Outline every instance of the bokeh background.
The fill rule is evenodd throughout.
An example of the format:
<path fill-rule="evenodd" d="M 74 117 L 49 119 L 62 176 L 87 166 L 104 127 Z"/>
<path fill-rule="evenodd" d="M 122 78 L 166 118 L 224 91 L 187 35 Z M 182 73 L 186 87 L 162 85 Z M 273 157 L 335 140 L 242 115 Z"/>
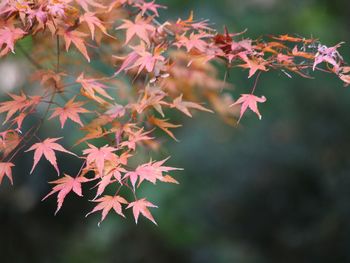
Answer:
<path fill-rule="evenodd" d="M 91 210 L 92 204 L 69 195 L 64 206 L 57 216 L 53 215 L 56 204 L 55 197 L 41 203 L 41 198 L 50 190 L 47 181 L 55 178 L 51 168 L 42 163 L 33 175 L 28 176 L 33 157 L 29 154 L 20 157 L 16 162 L 18 168 L 14 176 L 16 186 L 12 187 L 5 183 L 0 187 L 0 262 L 125 262 L 264 263 L 309 263 L 350 262 L 350 162 L 349 158 L 350 140 L 350 90 L 342 88 L 342 83 L 333 76 L 315 73 L 315 80 L 306 80 L 296 76 L 292 80 L 279 73 L 263 74 L 258 88 L 269 100 L 259 107 L 264 117 L 259 122 L 254 114 L 246 114 L 239 129 L 230 127 L 211 114 L 197 114 L 195 119 L 186 119 L 184 127 L 175 133 L 182 143 L 167 142 L 165 151 L 173 156 L 168 164 L 185 168 L 184 172 L 177 172 L 174 176 L 182 183 L 178 186 L 160 185 L 145 190 L 150 199 L 161 208 L 152 210 L 159 226 L 155 226 L 146 220 L 141 220 L 136 227 L 129 214 L 127 220 L 111 215 L 98 227 L 99 214 L 84 218 L 87 211 Z M 350 22 L 349 18 L 350 2 L 346 0 L 190 0 L 158 0 L 170 8 L 162 13 L 167 18 L 187 17 L 190 10 L 194 10 L 197 18 L 209 18 L 219 30 L 225 24 L 234 32 L 248 28 L 248 35 L 253 38 L 266 34 L 296 33 L 307 37 L 312 36 L 322 39 L 323 43 L 330 46 L 342 41 L 350 42 Z M 235 84 L 235 94 L 242 93 L 253 84 L 239 69 L 232 72 L 229 81 Z M 2 66 L 4 61 L 0 61 L 1 93 L 9 80 L 7 72 L 14 61 L 6 61 L 7 67 Z M 61 167 L 65 167 L 66 171 L 75 171 L 77 166 L 62 155 L 59 160 Z M 350 61 L 349 43 L 340 49 L 346 60 Z M 65 137 L 69 140 L 73 135 L 66 132 Z"/>

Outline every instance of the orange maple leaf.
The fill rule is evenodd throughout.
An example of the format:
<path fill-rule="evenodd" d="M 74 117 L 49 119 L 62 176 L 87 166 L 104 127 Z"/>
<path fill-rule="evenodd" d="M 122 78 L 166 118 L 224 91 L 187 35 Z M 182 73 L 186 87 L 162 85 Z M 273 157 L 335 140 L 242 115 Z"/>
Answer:
<path fill-rule="evenodd" d="M 169 121 L 166 119 L 159 119 L 153 116 L 152 116 L 150 117 L 149 117 L 148 121 L 152 124 L 158 127 L 168 134 L 168 135 L 176 141 L 178 141 L 176 137 L 174 135 L 169 129 L 170 128 L 177 128 L 183 126 L 181 125 L 176 125 L 166 121 Z"/>

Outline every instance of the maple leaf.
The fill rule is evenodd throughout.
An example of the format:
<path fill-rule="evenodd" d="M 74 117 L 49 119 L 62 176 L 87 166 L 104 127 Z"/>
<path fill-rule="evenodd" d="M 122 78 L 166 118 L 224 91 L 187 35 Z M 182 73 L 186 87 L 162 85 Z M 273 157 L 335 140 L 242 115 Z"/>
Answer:
<path fill-rule="evenodd" d="M 136 7 L 140 8 L 141 14 L 143 17 L 145 13 L 149 11 L 151 12 L 157 17 L 159 16 L 158 9 L 161 8 L 166 9 L 167 7 L 162 5 L 156 4 L 155 5 L 155 1 L 150 1 L 152 2 L 146 2 L 136 3 L 135 6 Z"/>
<path fill-rule="evenodd" d="M 49 182 L 52 184 L 57 184 L 57 185 L 53 187 L 52 191 L 45 196 L 42 200 L 43 201 L 44 200 L 53 194 L 58 192 L 57 199 L 57 208 L 55 212 L 55 216 L 57 213 L 61 208 L 63 204 L 65 198 L 68 194 L 68 193 L 72 191 L 78 195 L 78 196 L 82 196 L 82 192 L 81 183 L 87 182 L 90 180 L 86 178 L 81 176 L 80 177 L 76 177 L 74 178 L 66 174 L 65 175 L 64 177 L 54 181 Z"/>
<path fill-rule="evenodd" d="M 27 106 L 27 98 L 25 94 L 23 93 L 22 92 L 20 96 L 13 94 L 7 94 L 14 100 L 10 101 L 0 102 L 0 113 L 7 112 L 7 115 L 4 122 L 2 123 L 6 123 L 17 111 L 21 111 L 23 109 Z"/>
<path fill-rule="evenodd" d="M 113 152 L 117 150 L 116 148 L 112 147 L 110 147 L 106 145 L 100 148 L 98 148 L 91 144 L 87 145 L 91 148 L 83 150 L 83 154 L 88 156 L 86 158 L 88 165 L 95 164 L 97 169 L 100 176 L 103 176 L 104 174 L 105 161 L 107 160 L 112 161 L 117 161 L 117 157 Z"/>
<path fill-rule="evenodd" d="M 151 106 L 164 118 L 164 114 L 162 109 L 162 105 L 168 105 L 168 103 L 163 101 L 163 100 L 167 94 L 158 87 L 156 87 L 146 86 L 146 88 L 144 92 L 144 96 L 142 98 L 138 103 L 130 105 L 135 110 L 140 114 L 141 113 L 147 108 Z"/>
<path fill-rule="evenodd" d="M 324 45 L 319 45 L 317 55 L 316 53 L 315 60 L 313 66 L 313 70 L 315 70 L 316 66 L 322 62 L 326 62 L 332 65 L 333 65 L 335 72 L 339 72 L 339 66 L 340 62 L 338 62 L 343 60 L 343 59 L 337 50 L 344 42 L 342 42 L 332 47 L 328 47 Z"/>
<path fill-rule="evenodd" d="M 168 120 L 166 119 L 159 119 L 153 116 L 152 116 L 150 117 L 149 117 L 148 121 L 152 124 L 158 127 L 168 134 L 168 135 L 176 141 L 178 141 L 174 135 L 169 129 L 170 128 L 177 128 L 183 126 L 181 125 L 176 125 L 166 121 Z"/>
<path fill-rule="evenodd" d="M 350 75 L 347 73 L 350 73 L 350 67 L 348 66 L 346 67 L 344 67 L 340 68 L 339 78 L 345 83 L 344 86 L 346 87 L 350 85 Z"/>
<path fill-rule="evenodd" d="M 98 199 L 92 201 L 94 202 L 98 202 L 100 204 L 97 204 L 93 210 L 86 215 L 86 217 L 95 212 L 102 210 L 102 214 L 101 219 L 98 224 L 99 225 L 105 219 L 107 215 L 110 211 L 112 209 L 118 214 L 123 217 L 125 217 L 125 216 L 122 211 L 122 207 L 121 204 L 128 204 L 128 201 L 126 200 L 122 197 L 118 195 L 116 196 L 112 196 L 106 195 Z"/>
<path fill-rule="evenodd" d="M 12 172 L 12 167 L 15 166 L 13 163 L 9 162 L 0 162 L 0 186 L 5 175 L 10 180 L 11 184 L 12 185 L 13 185 Z"/>
<path fill-rule="evenodd" d="M 121 172 L 127 172 L 124 168 L 120 167 L 116 167 L 109 170 L 106 175 L 102 176 L 101 180 L 98 182 L 96 186 L 98 186 L 97 192 L 95 197 L 94 199 L 102 194 L 107 186 L 112 183 L 116 181 L 117 181 L 121 184 L 122 184 L 121 179 L 122 177 Z"/>
<path fill-rule="evenodd" d="M 87 36 L 87 34 L 82 32 L 76 31 L 64 31 L 63 35 L 65 42 L 65 46 L 67 53 L 72 42 L 76 47 L 83 55 L 88 61 L 89 62 L 90 62 L 90 58 L 87 51 L 83 38 Z"/>
<path fill-rule="evenodd" d="M 97 27 L 106 35 L 111 36 L 107 33 L 106 29 L 99 18 L 95 16 L 95 13 L 91 12 L 86 12 L 78 19 L 80 19 L 80 23 L 85 22 L 86 22 L 89 28 L 91 35 L 92 40 L 94 40 L 95 36 L 95 27 Z"/>
<path fill-rule="evenodd" d="M 96 101 L 97 102 L 102 104 L 106 102 L 99 96 L 96 95 L 98 94 L 106 98 L 113 100 L 113 98 L 104 90 L 108 87 L 107 86 L 103 84 L 98 82 L 96 79 L 90 78 L 89 79 L 84 77 L 84 73 L 81 73 L 76 80 L 76 82 L 80 83 L 82 86 L 82 91 L 81 91 L 83 95 Z"/>
<path fill-rule="evenodd" d="M 257 103 L 263 103 L 266 101 L 266 97 L 264 96 L 263 96 L 260 98 L 252 94 L 241 94 L 241 97 L 234 103 L 230 105 L 230 107 L 236 105 L 241 104 L 240 117 L 238 121 L 238 123 L 239 123 L 243 115 L 247 109 L 248 107 L 254 112 L 258 115 L 259 119 L 263 118 L 262 117 L 257 107 Z"/>
<path fill-rule="evenodd" d="M 0 57 L 8 53 L 11 49 L 12 53 L 14 53 L 14 46 L 16 41 L 21 38 L 26 34 L 26 32 L 19 28 L 4 26 L 6 27 L 0 28 Z"/>
<path fill-rule="evenodd" d="M 47 160 L 52 164 L 57 172 L 58 176 L 59 174 L 59 170 L 57 165 L 56 156 L 54 151 L 59 151 L 67 153 L 76 156 L 75 154 L 63 148 L 60 144 L 59 144 L 55 142 L 59 140 L 62 138 L 48 138 L 43 141 L 44 142 L 36 143 L 33 145 L 27 150 L 25 152 L 31 151 L 35 150 L 34 155 L 34 161 L 33 166 L 30 172 L 31 173 L 32 173 L 40 159 L 44 155 Z"/>
<path fill-rule="evenodd" d="M 266 67 L 266 61 L 265 61 L 261 58 L 256 58 L 250 59 L 246 56 L 244 56 L 243 59 L 246 63 L 247 64 L 240 65 L 238 66 L 245 68 L 249 68 L 249 74 L 248 78 L 250 78 L 259 70 L 264 71 L 268 71 L 268 69 Z"/>
<path fill-rule="evenodd" d="M 125 45 L 129 43 L 132 38 L 136 35 L 137 36 L 142 40 L 149 46 L 150 45 L 149 32 L 153 32 L 156 28 L 154 26 L 150 24 L 150 22 L 152 18 L 151 17 L 145 20 L 139 14 L 135 19 L 135 23 L 129 20 L 123 20 L 123 24 L 115 29 L 119 30 L 122 29 L 126 29 L 126 36 Z"/>
<path fill-rule="evenodd" d="M 7 130 L 5 131 L 0 133 L 0 151 L 3 155 L 3 157 L 8 155 L 9 154 L 18 146 L 22 139 L 19 135 L 19 132 L 14 130 Z"/>
<path fill-rule="evenodd" d="M 193 102 L 185 101 L 182 100 L 183 95 L 182 93 L 179 97 L 175 98 L 173 102 L 170 106 L 171 108 L 175 108 L 179 110 L 185 114 L 190 117 L 192 117 L 191 112 L 190 114 L 189 108 L 191 108 L 199 110 L 213 113 L 213 111 L 204 107 L 199 104 Z"/>
<path fill-rule="evenodd" d="M 144 198 L 142 198 L 131 203 L 127 206 L 127 210 L 128 209 L 132 207 L 134 218 L 137 225 L 138 221 L 139 215 L 141 213 L 142 215 L 151 221 L 156 225 L 158 225 L 157 224 L 152 215 L 148 209 L 148 207 L 158 208 L 157 206 L 148 201 Z"/>
<path fill-rule="evenodd" d="M 39 104 L 41 100 L 41 96 L 35 96 L 27 98 L 27 97 L 22 91 L 21 95 L 17 95 L 9 93 L 8 95 L 13 99 L 10 101 L 5 101 L 0 103 L 0 113 L 8 112 L 7 113 L 6 117 L 3 123 L 5 123 L 18 111 L 22 111 Z"/>
<path fill-rule="evenodd" d="M 125 70 L 128 70 L 133 68 L 138 67 L 138 75 L 144 69 L 148 70 L 147 71 L 147 72 L 151 72 L 154 70 L 156 63 L 163 62 L 165 61 L 165 57 L 161 55 L 162 49 L 161 51 L 160 47 L 155 47 L 154 50 L 153 54 L 149 52 L 146 51 L 145 48 L 141 49 L 135 49 L 135 50 L 139 56 L 132 65 L 128 66 Z M 144 47 L 143 43 L 140 45 Z"/>
<path fill-rule="evenodd" d="M 55 108 L 53 113 L 52 114 L 49 119 L 59 116 L 60 121 L 61 125 L 61 128 L 63 128 L 65 123 L 68 118 L 77 123 L 81 126 L 83 126 L 83 124 L 79 116 L 79 113 L 85 113 L 89 112 L 89 111 L 81 107 L 81 106 L 85 104 L 85 102 L 74 102 L 75 98 L 74 96 L 73 98 L 66 103 L 64 107 L 59 107 Z"/>
<path fill-rule="evenodd" d="M 207 38 L 212 36 L 203 32 L 196 34 L 192 32 L 188 38 L 184 35 L 181 35 L 174 44 L 175 45 L 179 48 L 183 46 L 185 46 L 188 52 L 195 48 L 196 49 L 202 52 L 204 52 L 206 49 L 208 45 L 209 44 L 205 41 L 201 39 L 203 38 Z"/>
<path fill-rule="evenodd" d="M 164 182 L 178 183 L 177 182 L 177 181 L 168 175 L 167 177 L 163 176 L 163 172 L 167 172 L 175 170 L 182 170 L 184 169 L 174 167 L 164 166 L 163 165 L 169 158 L 169 157 L 165 159 L 160 161 L 154 162 L 151 161 L 142 165 L 139 165 L 135 170 L 135 171 L 128 172 L 124 175 L 124 179 L 129 177 L 135 192 L 135 187 L 137 179 L 139 179 L 138 187 L 145 180 L 146 180 L 154 184 L 156 184 L 157 179 L 158 180 Z"/>
<path fill-rule="evenodd" d="M 141 129 L 136 132 L 133 132 L 129 134 L 128 140 L 121 143 L 120 146 L 123 147 L 127 147 L 130 149 L 135 150 L 136 146 L 136 143 L 141 141 L 154 139 L 152 138 L 154 137 L 149 137 L 148 134 L 152 131 L 143 132 L 143 129 Z"/>

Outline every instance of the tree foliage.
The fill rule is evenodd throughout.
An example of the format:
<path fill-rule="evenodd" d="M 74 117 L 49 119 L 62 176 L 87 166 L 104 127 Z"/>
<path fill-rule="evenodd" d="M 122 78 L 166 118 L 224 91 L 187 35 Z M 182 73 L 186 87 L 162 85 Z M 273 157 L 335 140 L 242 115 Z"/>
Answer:
<path fill-rule="evenodd" d="M 138 188 L 145 183 L 179 183 L 167 173 L 180 169 L 164 165 L 168 158 L 161 161 L 148 160 L 133 166 L 138 157 L 138 149 L 145 148 L 156 151 L 161 148 L 164 134 L 176 141 L 175 130 L 182 125 L 171 120 L 173 110 L 192 118 L 195 111 L 215 113 L 231 126 L 240 122 L 248 108 L 262 118 L 257 103 L 264 103 L 267 99 L 257 87 L 260 75 L 268 71 L 280 71 L 288 77 L 295 75 L 311 79 L 310 73 L 316 70 L 334 74 L 346 85 L 350 84 L 350 67 L 346 66 L 338 50 L 343 43 L 328 47 L 316 39 L 289 35 L 267 35 L 254 40 L 244 36 L 245 32 L 232 33 L 226 28 L 221 32 L 216 31 L 207 20 L 196 20 L 192 12 L 188 18 L 174 21 L 159 20 L 159 13 L 165 6 L 142 0 L 115 0 L 107 1 L 85 0 L 5 0 L 0 3 L 0 58 L 21 49 L 32 64 L 31 71 L 32 78 L 28 82 L 28 87 L 17 94 L 8 94 L 10 98 L 0 103 L 0 111 L 5 117 L 0 137 L 1 160 L 0 165 L 0 184 L 5 176 L 13 183 L 12 173 L 19 152 L 34 152 L 34 161 L 31 173 L 43 157 L 54 167 L 60 178 L 52 183 L 54 187 L 44 199 L 57 193 L 57 213 L 62 207 L 65 198 L 71 191 L 83 197 L 82 184 L 93 182 L 96 186 L 95 206 L 89 214 L 102 211 L 102 222 L 112 209 L 123 218 L 125 209 L 132 208 L 136 224 L 140 214 L 156 224 L 149 208 L 157 208 L 147 198 L 138 195 Z M 82 136 L 76 143 L 84 146 L 82 153 L 74 152 L 73 145 L 67 150 L 52 133 L 41 139 L 38 133 L 44 122 L 51 120 L 59 121 L 62 130 L 70 121 Z M 242 68 L 247 71 L 248 78 L 255 78 L 254 86 L 248 93 L 232 95 L 231 86 L 225 78 L 220 78 L 213 62 L 224 66 L 227 74 L 235 68 Z M 81 160 L 81 169 L 73 176 L 61 173 L 56 157 L 55 151 L 63 152 Z M 114 67 L 115 73 L 107 76 L 94 67 L 95 60 Z M 34 47 L 30 55 L 20 46 L 23 38 L 31 38 Z M 28 129 L 22 127 L 30 115 L 36 119 L 35 125 Z M 124 189 L 131 192 L 133 200 L 121 194 Z M 107 187 L 114 190 L 114 195 L 105 194 Z M 42 114 L 39 107 L 46 107 Z"/>

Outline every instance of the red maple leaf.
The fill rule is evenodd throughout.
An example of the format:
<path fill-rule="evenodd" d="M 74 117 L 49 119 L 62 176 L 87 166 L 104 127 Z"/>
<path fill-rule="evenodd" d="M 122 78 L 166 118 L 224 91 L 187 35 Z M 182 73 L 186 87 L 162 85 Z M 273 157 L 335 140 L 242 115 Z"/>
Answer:
<path fill-rule="evenodd" d="M 57 165 L 56 156 L 54 150 L 59 151 L 67 153 L 76 156 L 75 154 L 63 148 L 60 144 L 56 143 L 57 139 L 58 140 L 62 138 L 48 138 L 43 141 L 44 142 L 36 143 L 33 145 L 27 150 L 25 152 L 31 151 L 35 150 L 34 155 L 34 161 L 33 166 L 30 172 L 31 173 L 32 173 L 40 159 L 44 155 L 47 160 L 53 165 L 58 174 L 59 174 L 59 170 Z"/>
<path fill-rule="evenodd" d="M 68 193 L 72 191 L 78 195 L 78 196 L 82 196 L 82 192 L 81 183 L 83 183 L 89 181 L 89 179 L 79 176 L 81 177 L 76 177 L 74 178 L 66 174 L 65 175 L 64 177 L 54 181 L 50 182 L 52 184 L 57 184 L 57 185 L 53 187 L 52 191 L 43 198 L 42 201 L 44 200 L 53 194 L 57 192 L 58 192 L 57 199 L 57 208 L 55 212 L 56 215 L 58 211 L 59 211 L 63 204 L 64 200 Z"/>
<path fill-rule="evenodd" d="M 130 203 L 127 207 L 127 209 L 132 207 L 133 209 L 133 213 L 136 224 L 138 223 L 138 218 L 140 213 L 155 224 L 157 225 L 157 224 L 152 215 L 148 209 L 148 207 L 158 208 L 157 206 L 148 201 L 144 198 L 143 198 Z"/>

